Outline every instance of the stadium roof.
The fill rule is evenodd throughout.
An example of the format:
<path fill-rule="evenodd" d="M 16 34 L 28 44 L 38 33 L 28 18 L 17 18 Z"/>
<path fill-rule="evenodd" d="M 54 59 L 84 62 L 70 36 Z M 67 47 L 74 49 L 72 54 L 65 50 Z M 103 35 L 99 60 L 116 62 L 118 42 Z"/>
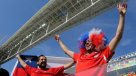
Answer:
<path fill-rule="evenodd" d="M 64 31 L 69 28 L 79 24 L 79 23 L 83 22 L 88 19 L 90 19 L 100 14 L 108 9 L 113 8 L 111 7 L 115 6 L 118 1 L 123 1 L 121 0 L 49 0 L 49 2 L 42 8 L 29 20 L 6 42 L 0 47 L 0 64 L 1 64 L 9 60 L 15 56 L 17 52 L 22 52 L 26 51 L 26 49 L 30 48 L 35 44 L 36 44 L 44 39 L 44 40 L 47 39 L 56 33 L 59 33 Z"/>

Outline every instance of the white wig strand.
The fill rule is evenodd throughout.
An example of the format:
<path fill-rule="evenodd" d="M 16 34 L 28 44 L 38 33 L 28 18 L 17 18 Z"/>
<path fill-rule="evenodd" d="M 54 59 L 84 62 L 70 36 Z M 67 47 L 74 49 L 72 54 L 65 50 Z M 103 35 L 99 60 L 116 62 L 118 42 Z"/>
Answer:
<path fill-rule="evenodd" d="M 89 33 L 89 37 L 91 37 L 93 34 L 98 35 L 102 33 L 102 29 L 97 28 L 93 28 Z"/>

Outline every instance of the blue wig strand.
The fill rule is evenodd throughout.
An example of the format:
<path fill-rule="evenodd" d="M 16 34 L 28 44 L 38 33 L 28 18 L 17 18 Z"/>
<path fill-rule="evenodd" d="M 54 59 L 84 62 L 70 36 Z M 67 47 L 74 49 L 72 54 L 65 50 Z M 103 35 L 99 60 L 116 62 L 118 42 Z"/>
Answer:
<path fill-rule="evenodd" d="M 82 34 L 78 40 L 79 42 L 79 48 L 85 48 L 85 45 L 86 41 L 89 37 L 88 34 L 89 36 L 89 32 L 85 32 L 87 33 Z"/>
<path fill-rule="evenodd" d="M 104 45 L 106 46 L 109 42 L 107 37 L 105 35 L 104 40 Z"/>

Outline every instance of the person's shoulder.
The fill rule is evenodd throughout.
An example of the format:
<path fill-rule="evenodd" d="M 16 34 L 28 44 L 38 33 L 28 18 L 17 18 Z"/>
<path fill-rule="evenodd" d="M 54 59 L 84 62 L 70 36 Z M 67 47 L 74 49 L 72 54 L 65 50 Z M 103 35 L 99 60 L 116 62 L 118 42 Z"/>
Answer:
<path fill-rule="evenodd" d="M 102 49 L 102 51 L 109 50 L 110 50 L 110 47 L 108 46 L 104 46 L 106 47 Z"/>

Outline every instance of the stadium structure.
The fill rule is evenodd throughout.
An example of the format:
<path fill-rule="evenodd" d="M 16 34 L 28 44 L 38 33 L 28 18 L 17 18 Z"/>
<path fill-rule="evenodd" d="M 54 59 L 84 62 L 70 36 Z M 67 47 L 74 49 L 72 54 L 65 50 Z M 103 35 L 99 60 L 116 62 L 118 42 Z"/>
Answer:
<path fill-rule="evenodd" d="M 31 18 L 10 38 L 1 46 L 0 47 L 0 64 L 2 64 L 11 59 L 18 53 L 22 53 L 36 44 L 37 44 L 43 40 L 47 40 L 48 38 L 52 36 L 56 33 L 60 33 L 64 31 L 81 23 L 89 19 L 91 19 L 95 17 L 105 11 L 112 8 L 113 7 L 119 2 L 125 0 L 49 0 L 47 4 L 42 8 Z"/>
<path fill-rule="evenodd" d="M 21 53 L 32 47 L 37 44 L 43 40 L 47 40 L 48 39 L 56 33 L 60 33 L 66 30 L 76 26 L 81 23 L 89 19 L 91 19 L 104 12 L 112 8 L 119 2 L 125 0 L 49 0 L 49 2 L 44 6 L 31 18 L 10 38 L 1 46 L 0 47 L 0 65 L 8 61 L 14 57 L 17 53 Z M 136 52 L 132 52 L 132 53 L 115 58 L 111 60 L 110 61 L 107 68 L 108 76 L 119 76 L 123 74 L 126 74 L 130 72 L 136 72 Z M 70 58 L 58 57 L 48 56 L 48 63 L 52 66 L 60 66 L 72 60 Z M 66 73 L 74 73 L 75 71 L 75 67 L 74 65 L 71 69 L 67 70 L 66 69 Z"/>
<path fill-rule="evenodd" d="M 107 68 L 108 76 L 127 76 L 128 73 L 134 72 L 136 76 L 136 52 L 131 52 L 133 53 L 129 53 L 129 54 L 118 57 L 111 60 L 110 61 Z"/>

